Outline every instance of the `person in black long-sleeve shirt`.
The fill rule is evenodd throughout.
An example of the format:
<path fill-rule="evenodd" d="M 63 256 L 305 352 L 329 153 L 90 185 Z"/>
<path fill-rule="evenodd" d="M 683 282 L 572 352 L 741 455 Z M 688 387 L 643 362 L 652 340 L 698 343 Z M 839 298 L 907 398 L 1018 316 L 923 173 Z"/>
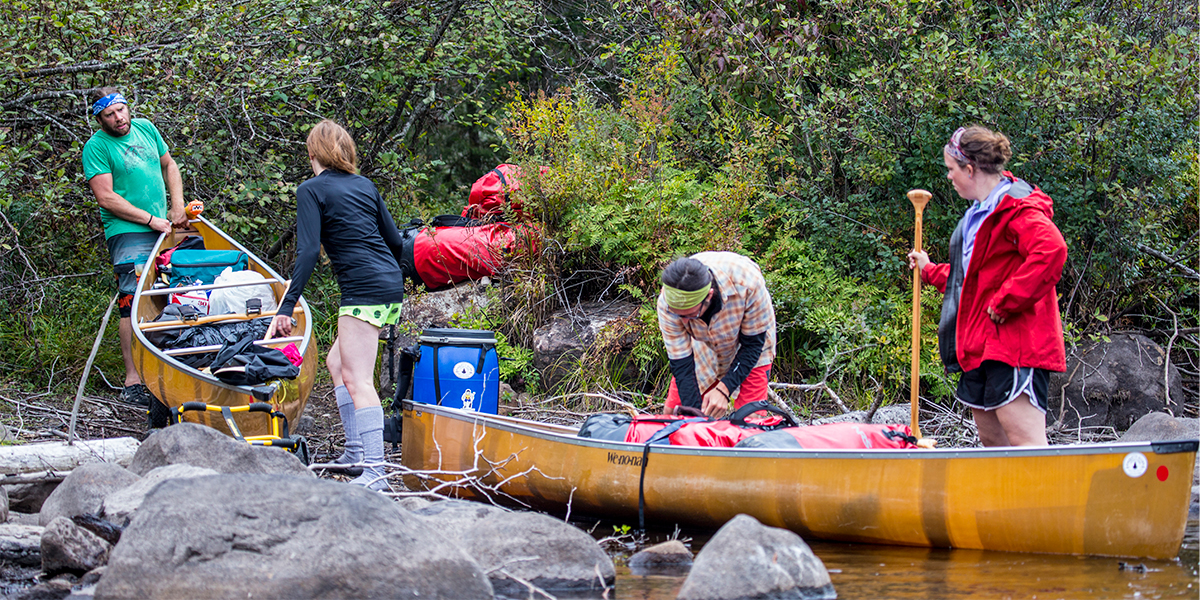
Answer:
<path fill-rule="evenodd" d="M 290 286 L 272 322 L 267 337 L 292 333 L 292 312 L 316 264 L 322 244 L 330 258 L 341 293 L 337 337 L 326 359 L 335 385 L 335 393 L 346 436 L 345 452 L 333 462 L 355 472 L 362 463 L 362 472 L 352 483 L 380 491 L 388 489 L 383 468 L 383 409 L 373 382 L 380 327 L 398 322 L 403 295 L 403 274 L 394 257 L 403 243 L 397 228 L 373 183 L 357 174 L 355 145 L 349 133 L 331 120 L 323 120 L 314 127 L 306 141 L 314 176 L 297 187 L 297 257 Z"/>

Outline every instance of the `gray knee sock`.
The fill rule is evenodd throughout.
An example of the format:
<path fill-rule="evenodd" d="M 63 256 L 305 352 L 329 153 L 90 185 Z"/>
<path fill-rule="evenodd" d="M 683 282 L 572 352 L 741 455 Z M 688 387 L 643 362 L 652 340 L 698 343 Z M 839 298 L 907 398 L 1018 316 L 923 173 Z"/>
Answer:
<path fill-rule="evenodd" d="M 359 434 L 362 441 L 363 451 L 363 460 L 368 466 L 364 467 L 363 473 L 350 483 L 366 486 L 370 489 L 378 491 L 386 491 L 390 489 L 386 480 L 372 481 L 387 474 L 381 464 L 384 460 L 384 449 L 383 434 L 384 414 L 381 406 L 374 406 L 357 409 L 355 413 Z"/>
<path fill-rule="evenodd" d="M 351 397 L 345 385 L 334 388 L 338 408 L 345 434 L 344 453 L 332 462 L 340 464 L 354 464 L 362 461 L 363 449 L 357 424 L 356 411 Z"/>

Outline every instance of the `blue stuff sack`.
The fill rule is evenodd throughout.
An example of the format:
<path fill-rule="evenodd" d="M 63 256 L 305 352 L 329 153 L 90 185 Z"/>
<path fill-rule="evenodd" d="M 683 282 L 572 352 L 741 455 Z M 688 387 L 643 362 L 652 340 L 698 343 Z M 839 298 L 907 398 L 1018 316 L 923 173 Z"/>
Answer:
<path fill-rule="evenodd" d="M 212 284 L 218 276 L 227 268 L 231 268 L 235 271 L 240 271 L 248 268 L 248 254 L 237 250 L 193 250 L 179 249 L 172 253 L 169 283 L 170 287 L 193 285 L 197 280 L 207 284 Z"/>

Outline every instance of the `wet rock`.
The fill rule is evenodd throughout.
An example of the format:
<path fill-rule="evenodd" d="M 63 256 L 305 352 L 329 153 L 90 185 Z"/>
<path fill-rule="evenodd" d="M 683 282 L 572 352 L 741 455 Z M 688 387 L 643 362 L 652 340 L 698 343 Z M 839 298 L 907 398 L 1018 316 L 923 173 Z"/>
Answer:
<path fill-rule="evenodd" d="M 1165 441 L 1191 439 L 1197 439 L 1200 435 L 1198 428 L 1200 419 L 1190 418 L 1177 418 L 1163 412 L 1154 412 L 1146 415 L 1137 420 L 1119 439 L 1120 442 L 1147 441 Z"/>
<path fill-rule="evenodd" d="M 829 576 L 822 562 L 799 536 L 787 530 L 765 526 L 750 516 L 738 515 L 719 530 L 698 554 L 691 571 L 680 590 L 677 600 L 732 600 L 769 599 L 832 599 L 837 597 Z"/>
<path fill-rule="evenodd" d="M 621 382 L 638 381 L 640 374 L 635 361 L 629 359 L 629 354 L 639 338 L 634 327 L 639 308 L 631 303 L 618 302 L 614 303 L 586 303 L 552 314 L 548 323 L 534 331 L 534 364 L 541 374 L 542 389 L 552 390 L 566 377 L 580 368 L 581 361 L 594 360 L 605 361 L 623 361 L 626 365 L 619 377 Z"/>
<path fill-rule="evenodd" d="M 1168 407 L 1166 394 L 1169 389 L 1171 401 L 1178 405 L 1184 401 L 1181 377 L 1176 366 L 1168 365 L 1164 349 L 1145 336 L 1134 334 L 1112 335 L 1109 342 L 1100 341 L 1067 358 L 1066 373 L 1052 373 L 1050 380 L 1050 409 L 1047 419 L 1051 425 L 1061 420 L 1062 427 L 1089 426 L 1110 426 L 1121 432 L 1127 429 L 1147 413 L 1165 411 Z M 1164 381 L 1164 365 L 1169 378 Z"/>
<path fill-rule="evenodd" d="M 40 541 L 40 549 L 43 571 L 52 574 L 67 572 L 81 574 L 106 564 L 112 546 L 103 539 L 89 531 L 78 526 L 68 518 L 58 516 L 46 526 Z"/>
<path fill-rule="evenodd" d="M 0 523 L 7 522 L 9 518 L 9 501 L 6 486 L 0 486 Z"/>
<path fill-rule="evenodd" d="M 86 514 L 99 513 L 104 499 L 108 494 L 131 485 L 140 479 L 137 475 L 118 465 L 110 463 L 97 462 L 81 465 L 73 470 L 46 500 L 39 514 L 39 524 L 45 526 L 58 517 L 69 517 Z"/>
<path fill-rule="evenodd" d="M 34 525 L 21 525 L 9 523 L 0 524 L 0 561 L 25 566 L 41 566 L 41 556 L 40 541 L 45 527 Z"/>
<path fill-rule="evenodd" d="M 492 598 L 492 589 L 481 566 L 440 531 L 392 503 L 387 497 L 356 486 L 292 475 L 221 475 L 163 481 L 149 493 L 111 554 L 108 569 L 95 590 L 95 598 L 379 598 Z"/>
<path fill-rule="evenodd" d="M 140 480 L 129 486 L 111 493 L 104 499 L 100 513 L 102 517 L 122 527 L 128 525 L 133 513 L 141 504 L 148 492 L 161 482 L 168 479 L 197 477 L 218 474 L 213 469 L 198 467 L 186 464 L 172 464 L 153 469 Z"/>
<path fill-rule="evenodd" d="M 71 593 L 74 582 L 69 579 L 63 578 L 58 578 L 38 584 L 26 591 L 23 595 L 19 596 L 20 600 L 60 600 L 68 597 Z"/>
<path fill-rule="evenodd" d="M 198 424 L 186 422 L 164 428 L 153 433 L 141 444 L 130 463 L 129 470 L 138 475 L 145 475 L 156 468 L 173 464 L 184 464 L 211 469 L 219 473 L 268 474 L 288 474 L 309 477 L 315 477 L 296 456 L 282 449 L 269 447 L 257 447 L 234 439 L 212 428 Z"/>
<path fill-rule="evenodd" d="M 686 573 L 693 564 L 693 557 L 691 552 L 680 540 L 671 540 L 644 549 L 638 552 L 631 557 L 628 564 L 631 571 L 634 575 L 674 575 Z"/>

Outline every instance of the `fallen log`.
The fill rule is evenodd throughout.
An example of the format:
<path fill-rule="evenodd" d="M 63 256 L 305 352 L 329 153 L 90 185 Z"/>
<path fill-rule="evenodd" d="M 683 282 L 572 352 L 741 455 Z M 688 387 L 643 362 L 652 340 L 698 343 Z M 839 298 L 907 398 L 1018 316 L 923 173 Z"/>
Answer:
<path fill-rule="evenodd" d="M 129 437 L 96 440 L 78 441 L 70 445 L 65 442 L 49 442 L 17 445 L 13 446 L 0 446 L 0 474 L 6 477 L 0 479 L 0 484 L 5 484 L 8 476 L 36 473 L 43 476 L 45 472 L 67 472 L 83 464 L 93 462 L 112 462 L 127 467 L 140 444 L 139 440 Z M 13 482 L 28 483 L 14 478 Z"/>
<path fill-rule="evenodd" d="M 24 566 L 39 566 L 41 562 L 40 542 L 44 527 L 36 526 L 5 523 L 0 525 L 0 561 L 12 563 Z"/>

